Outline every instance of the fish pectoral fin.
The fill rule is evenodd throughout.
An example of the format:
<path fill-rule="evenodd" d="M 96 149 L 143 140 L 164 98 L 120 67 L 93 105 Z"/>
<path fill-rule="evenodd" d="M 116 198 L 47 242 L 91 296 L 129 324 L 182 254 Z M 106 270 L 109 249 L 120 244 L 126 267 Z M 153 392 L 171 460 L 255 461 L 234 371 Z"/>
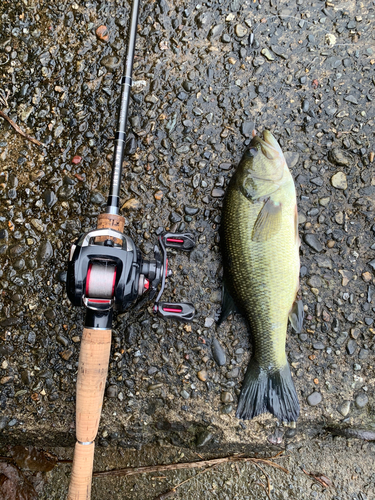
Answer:
<path fill-rule="evenodd" d="M 256 221 L 253 228 L 252 239 L 253 241 L 260 242 L 266 241 L 273 237 L 280 230 L 282 221 L 282 203 L 276 203 L 270 198 L 268 198 L 259 213 Z"/>
<path fill-rule="evenodd" d="M 292 326 L 296 333 L 300 333 L 302 330 L 304 315 L 304 311 L 303 304 L 302 300 L 295 300 L 293 304 L 292 308 L 289 314 L 289 319 Z"/>
<path fill-rule="evenodd" d="M 219 318 L 218 318 L 217 323 L 218 327 L 230 314 L 232 314 L 239 311 L 238 310 L 232 297 L 227 291 L 224 285 L 223 286 L 223 291 L 222 306 Z"/>

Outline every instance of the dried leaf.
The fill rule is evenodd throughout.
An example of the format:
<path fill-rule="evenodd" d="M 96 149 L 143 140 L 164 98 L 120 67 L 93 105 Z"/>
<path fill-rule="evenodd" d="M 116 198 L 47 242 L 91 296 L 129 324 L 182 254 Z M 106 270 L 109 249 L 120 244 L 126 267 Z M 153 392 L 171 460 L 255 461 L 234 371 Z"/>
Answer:
<path fill-rule="evenodd" d="M 14 461 L 20 468 L 25 469 L 36 472 L 47 472 L 52 470 L 55 466 L 57 464 L 58 458 L 54 455 L 50 453 L 36 448 L 31 446 L 27 447 L 19 446 L 15 446 L 10 448 L 10 453 Z"/>
<path fill-rule="evenodd" d="M 34 487 L 26 477 L 17 468 L 10 464 L 0 462 L 0 496 L 1 500 L 37 500 L 38 495 Z"/>

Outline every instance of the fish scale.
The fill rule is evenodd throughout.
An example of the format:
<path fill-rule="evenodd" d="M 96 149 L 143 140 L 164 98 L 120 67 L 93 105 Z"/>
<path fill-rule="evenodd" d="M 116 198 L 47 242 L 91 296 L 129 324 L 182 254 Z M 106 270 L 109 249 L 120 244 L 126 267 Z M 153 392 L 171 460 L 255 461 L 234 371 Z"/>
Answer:
<path fill-rule="evenodd" d="M 288 317 L 294 303 L 299 284 L 299 239 L 297 229 L 296 194 L 293 180 L 280 148 L 276 155 L 272 143 L 269 155 L 273 154 L 282 170 L 282 177 L 277 181 L 257 178 L 254 171 L 254 159 L 245 154 L 228 187 L 224 201 L 221 234 L 224 268 L 224 288 L 248 322 L 253 346 L 253 353 L 241 392 L 238 414 L 241 418 L 250 418 L 266 410 L 271 411 L 280 419 L 293 420 L 298 414 L 298 403 L 285 352 L 285 345 Z M 270 198 L 277 211 L 281 204 L 281 218 L 271 216 L 266 228 L 267 236 L 261 241 L 254 241 L 254 232 L 262 210 Z M 248 382 L 254 385 L 252 390 L 257 398 L 262 389 L 272 393 L 273 389 L 282 398 L 283 387 L 290 396 L 291 401 L 281 402 L 284 410 L 271 407 L 275 402 L 274 394 L 265 393 L 263 402 L 252 402 L 247 401 L 252 394 L 246 393 Z M 265 162 L 270 160 L 262 154 L 263 141 L 257 137 L 249 146 L 259 146 L 255 153 L 258 160 Z M 272 373 L 276 374 L 277 382 L 281 387 L 272 388 L 273 381 L 269 378 Z M 247 402 L 251 409 L 245 413 L 240 411 L 242 398 L 243 407 Z M 286 372 L 286 380 L 279 381 L 277 373 Z M 247 196 L 246 187 L 251 185 L 251 196 Z M 249 185 L 249 171 L 253 176 Z M 258 383 L 252 379 L 258 375 Z"/>

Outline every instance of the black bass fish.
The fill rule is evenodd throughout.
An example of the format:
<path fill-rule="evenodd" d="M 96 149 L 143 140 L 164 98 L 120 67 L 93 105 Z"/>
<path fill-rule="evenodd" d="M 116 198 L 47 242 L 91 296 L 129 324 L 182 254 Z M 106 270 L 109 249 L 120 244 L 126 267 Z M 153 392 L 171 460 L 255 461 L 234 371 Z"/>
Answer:
<path fill-rule="evenodd" d="M 221 237 L 224 271 L 224 289 L 222 309 L 219 324 L 231 313 L 237 310 L 245 316 L 250 328 L 253 351 L 242 386 L 236 416 L 242 419 L 250 419 L 267 411 L 271 413 L 281 421 L 296 421 L 299 415 L 299 404 L 285 351 L 288 316 L 296 332 L 301 332 L 303 317 L 303 303 L 295 298 L 299 288 L 299 271 L 300 267 L 299 250 L 298 217 L 294 182 L 279 144 L 269 131 L 265 131 L 262 137 L 254 136 L 229 184 L 224 201 L 221 228 Z"/>

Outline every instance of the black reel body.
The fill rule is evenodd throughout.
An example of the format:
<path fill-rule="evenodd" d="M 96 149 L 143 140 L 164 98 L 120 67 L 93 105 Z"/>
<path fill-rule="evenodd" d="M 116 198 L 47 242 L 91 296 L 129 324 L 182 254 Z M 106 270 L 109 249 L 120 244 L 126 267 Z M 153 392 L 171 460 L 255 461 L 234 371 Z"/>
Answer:
<path fill-rule="evenodd" d="M 154 259 L 146 260 L 131 238 L 113 229 L 97 229 L 80 236 L 72 246 L 69 258 L 67 278 L 67 295 L 74 306 L 84 306 L 89 310 L 95 311 L 99 314 L 113 309 L 122 312 L 148 290 L 151 301 L 158 292 L 153 311 L 163 317 L 186 321 L 192 320 L 195 313 L 193 305 L 189 303 L 171 303 L 159 302 L 164 289 L 166 277 L 168 272 L 167 247 L 189 251 L 195 247 L 195 240 L 193 235 L 189 233 L 182 234 L 166 233 L 159 237 L 160 251 L 157 245 L 154 249 Z M 100 237 L 100 239 L 107 238 L 104 242 L 99 243 L 95 240 Z M 158 293 L 159 284 L 161 285 Z"/>

